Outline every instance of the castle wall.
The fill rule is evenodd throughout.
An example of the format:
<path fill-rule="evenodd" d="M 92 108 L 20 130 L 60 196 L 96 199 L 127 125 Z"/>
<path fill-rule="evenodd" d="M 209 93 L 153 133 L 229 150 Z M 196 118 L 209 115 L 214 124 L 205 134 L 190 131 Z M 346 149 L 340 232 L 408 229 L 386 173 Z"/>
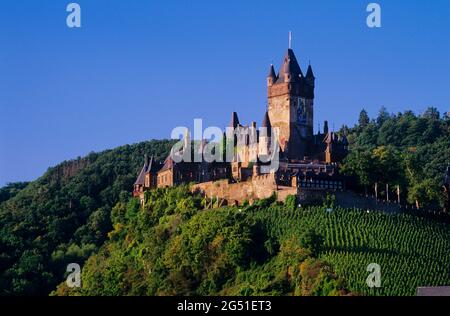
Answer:
<path fill-rule="evenodd" d="M 228 180 L 223 180 L 201 183 L 197 184 L 192 187 L 193 192 L 200 191 L 209 198 L 219 198 L 227 201 L 229 205 L 241 204 L 245 201 L 253 202 L 254 200 L 268 198 L 276 191 L 279 201 L 284 201 L 290 195 L 297 195 L 299 204 L 322 204 L 327 193 L 336 196 L 335 204 L 344 208 L 356 208 L 366 210 L 376 210 L 391 213 L 395 213 L 400 212 L 400 207 L 398 203 L 381 201 L 371 197 L 360 196 L 350 191 L 334 191 L 315 189 L 307 189 L 284 186 L 277 186 L 274 174 L 266 174 L 254 177 L 247 181 L 236 183 L 232 183 Z"/>
<path fill-rule="evenodd" d="M 248 181 L 233 183 L 226 179 L 212 182 L 201 183 L 193 185 L 192 192 L 199 191 L 205 194 L 208 198 L 215 197 L 226 200 L 230 204 L 239 204 L 245 201 L 252 201 L 258 199 L 262 199 L 270 197 L 277 188 L 274 174 L 265 174 L 250 178 Z"/>

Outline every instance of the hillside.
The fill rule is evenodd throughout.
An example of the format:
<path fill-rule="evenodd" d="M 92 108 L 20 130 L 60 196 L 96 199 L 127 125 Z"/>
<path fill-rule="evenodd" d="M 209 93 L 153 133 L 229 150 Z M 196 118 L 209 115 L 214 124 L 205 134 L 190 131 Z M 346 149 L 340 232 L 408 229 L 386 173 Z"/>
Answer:
<path fill-rule="evenodd" d="M 450 117 L 448 112 L 441 116 L 436 108 L 430 107 L 423 114 L 418 116 L 410 111 L 394 114 L 389 114 L 383 106 L 376 119 L 369 119 L 366 111 L 362 110 L 359 116 L 358 124 L 351 128 L 344 126 L 338 131 L 341 135 L 346 134 L 350 144 L 350 153 L 346 158 L 341 171 L 348 176 L 352 176 L 356 183 L 352 183 L 351 189 L 359 192 L 374 195 L 374 186 L 378 185 L 378 198 L 385 199 L 389 196 L 391 200 L 396 198 L 398 185 L 403 206 L 407 203 L 423 210 L 439 211 L 448 207 L 448 198 L 443 189 L 444 172 L 450 163 Z"/>
<path fill-rule="evenodd" d="M 125 146 L 65 162 L 51 168 L 40 178 L 33 182 L 12 184 L 0 189 L 0 295 L 46 295 L 64 280 L 67 263 L 76 262 L 85 265 L 83 294 L 316 294 L 331 295 L 351 293 L 390 295 L 413 294 L 417 285 L 450 284 L 448 277 L 449 255 L 449 226 L 443 222 L 410 215 L 390 216 L 378 213 L 336 209 L 332 214 L 325 214 L 322 208 L 295 209 L 291 202 L 288 206 L 274 205 L 269 201 L 262 201 L 241 211 L 232 207 L 203 212 L 201 197 L 191 196 L 186 187 L 151 192 L 149 209 L 141 212 L 131 194 L 131 189 L 146 152 L 161 160 L 168 154 L 173 141 L 153 141 Z M 409 112 L 392 115 L 382 109 L 376 119 L 371 119 L 362 111 L 357 125 L 351 128 L 343 126 L 339 133 L 348 137 L 351 153 L 343 163 L 342 171 L 353 180 L 351 189 L 361 193 L 373 194 L 374 185 L 378 185 L 379 198 L 393 197 L 399 185 L 401 201 L 419 207 L 418 213 L 442 211 L 448 206 L 442 183 L 450 155 L 450 117 L 430 108 L 421 117 Z M 383 266 L 382 274 L 386 279 L 382 289 L 368 292 L 365 286 L 366 266 L 373 261 Z M 75 294 L 60 285 L 57 294 Z"/>
<path fill-rule="evenodd" d="M 159 189 L 148 195 L 148 206 L 143 210 L 135 199 L 117 204 L 113 209 L 112 218 L 114 228 L 109 234 L 109 239 L 100 250 L 89 258 L 83 268 L 81 289 L 70 289 L 63 283 L 53 295 L 344 295 L 348 293 L 370 295 L 414 295 L 418 285 L 450 285 L 449 267 L 450 263 L 450 252 L 449 225 L 409 215 L 389 215 L 381 213 L 336 208 L 329 214 L 324 207 L 299 208 L 288 200 L 285 206 L 272 199 L 262 200 L 251 206 L 203 210 L 202 197 L 190 194 L 187 186 L 169 189 Z M 370 263 L 378 263 L 381 267 L 382 288 L 369 289 L 365 283 L 369 273 L 365 270 Z"/>
<path fill-rule="evenodd" d="M 152 153 L 161 160 L 167 155 L 172 145 L 171 141 L 153 141 L 129 145 L 98 153 L 92 153 L 83 158 L 64 162 L 48 170 L 43 176 L 25 186 L 21 184 L 8 186 L 2 190 L 2 196 L 9 194 L 9 199 L 0 203 L 0 295 L 47 295 L 63 278 L 66 265 L 70 262 L 82 261 L 101 245 L 106 237 L 106 233 L 111 229 L 110 216 L 111 209 L 118 201 L 126 199 L 130 196 L 130 189 L 143 162 L 143 155 Z"/>

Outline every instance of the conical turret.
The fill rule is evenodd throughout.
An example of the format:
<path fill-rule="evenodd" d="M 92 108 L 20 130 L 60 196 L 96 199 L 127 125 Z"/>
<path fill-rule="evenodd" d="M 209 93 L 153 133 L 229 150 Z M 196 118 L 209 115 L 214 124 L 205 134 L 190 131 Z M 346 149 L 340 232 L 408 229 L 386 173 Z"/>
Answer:
<path fill-rule="evenodd" d="M 267 78 L 267 85 L 270 86 L 274 84 L 276 82 L 277 78 L 273 64 L 271 64 Z"/>
<path fill-rule="evenodd" d="M 299 81 L 302 76 L 303 78 L 303 74 L 294 53 L 292 49 L 289 48 L 286 53 L 281 67 L 279 73 L 278 77 L 277 82 L 294 82 Z"/>
<path fill-rule="evenodd" d="M 307 82 L 308 82 L 309 85 L 314 86 L 315 84 L 315 77 L 313 73 L 313 71 L 311 65 L 309 65 L 307 70 L 306 77 L 305 77 Z"/>

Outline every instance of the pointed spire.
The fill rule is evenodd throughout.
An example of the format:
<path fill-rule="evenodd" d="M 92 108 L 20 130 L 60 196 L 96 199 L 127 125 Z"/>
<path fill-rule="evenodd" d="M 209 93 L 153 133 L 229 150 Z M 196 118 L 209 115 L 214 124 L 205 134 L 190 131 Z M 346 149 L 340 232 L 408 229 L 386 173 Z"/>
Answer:
<path fill-rule="evenodd" d="M 267 136 L 271 137 L 271 125 L 269 116 L 267 110 L 266 112 L 263 119 L 261 127 L 264 128 L 266 128 L 267 134 Z"/>
<path fill-rule="evenodd" d="M 158 166 L 153 155 L 152 155 L 149 162 L 148 168 L 148 172 L 153 173 L 157 171 L 158 167 Z"/>
<path fill-rule="evenodd" d="M 269 72 L 267 78 L 270 78 L 274 80 L 275 82 L 276 78 L 276 74 L 275 71 L 274 66 L 272 63 L 270 66 Z"/>
<path fill-rule="evenodd" d="M 146 172 L 148 168 L 148 157 L 146 153 L 144 156 L 144 165 L 139 174 L 134 184 L 137 185 L 144 185 L 145 175 Z"/>
<path fill-rule="evenodd" d="M 238 116 L 236 112 L 232 112 L 232 115 L 231 120 L 229 126 L 230 127 L 236 128 L 239 124 L 239 121 Z"/>
<path fill-rule="evenodd" d="M 309 64 L 306 75 L 306 78 L 313 78 L 313 79 L 315 78 L 313 72 L 311 65 Z"/>
<path fill-rule="evenodd" d="M 271 64 L 267 78 L 267 86 L 269 87 L 273 85 L 276 82 L 277 78 L 273 64 Z"/>
<path fill-rule="evenodd" d="M 300 67 L 298 62 L 292 49 L 289 48 L 286 53 L 281 67 L 279 73 L 277 82 L 288 82 L 297 81 L 300 77 L 304 77 Z"/>

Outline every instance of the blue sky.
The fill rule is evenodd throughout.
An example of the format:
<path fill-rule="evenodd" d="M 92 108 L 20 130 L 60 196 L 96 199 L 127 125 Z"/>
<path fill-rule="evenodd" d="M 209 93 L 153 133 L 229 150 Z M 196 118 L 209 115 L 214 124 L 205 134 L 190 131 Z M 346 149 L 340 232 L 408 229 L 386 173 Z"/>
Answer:
<path fill-rule="evenodd" d="M 373 118 L 383 104 L 391 112 L 410 110 L 420 113 L 430 106 L 435 106 L 442 112 L 450 110 L 450 0 L 419 1 L 377 1 L 382 6 L 382 28 L 371 29 L 366 26 L 366 6 L 370 1 L 353 0 L 343 1 L 273 1 L 241 0 L 201 1 L 79 0 L 82 11 L 82 28 L 70 30 L 66 25 L 66 5 L 72 1 L 54 0 L 4 0 L 0 8 L 0 186 L 8 182 L 36 179 L 50 166 L 87 153 L 154 138 L 168 138 L 173 126 L 192 126 L 194 118 L 202 118 L 205 125 L 225 126 L 229 120 L 231 111 L 238 111 L 241 122 L 262 121 L 266 103 L 265 78 L 271 61 L 278 67 L 287 47 L 289 29 L 293 32 L 292 46 L 304 72 L 310 59 L 316 76 L 315 126 L 327 118 L 336 128 L 343 124 L 354 125 L 363 106 Z"/>

